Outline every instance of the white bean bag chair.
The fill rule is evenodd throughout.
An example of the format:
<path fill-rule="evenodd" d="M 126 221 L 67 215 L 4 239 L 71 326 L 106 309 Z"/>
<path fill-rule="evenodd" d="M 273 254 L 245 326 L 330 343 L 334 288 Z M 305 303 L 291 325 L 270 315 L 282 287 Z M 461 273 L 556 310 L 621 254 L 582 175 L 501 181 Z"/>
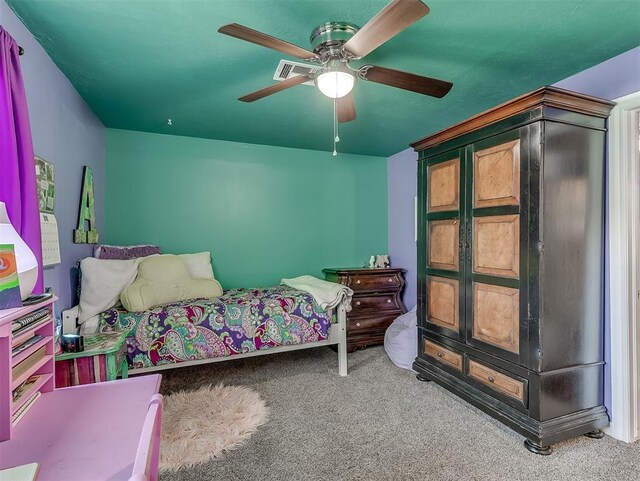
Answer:
<path fill-rule="evenodd" d="M 417 317 L 415 306 L 412 310 L 396 318 L 386 331 L 384 339 L 384 348 L 391 361 L 398 367 L 409 370 L 413 370 L 412 365 L 417 355 Z"/>

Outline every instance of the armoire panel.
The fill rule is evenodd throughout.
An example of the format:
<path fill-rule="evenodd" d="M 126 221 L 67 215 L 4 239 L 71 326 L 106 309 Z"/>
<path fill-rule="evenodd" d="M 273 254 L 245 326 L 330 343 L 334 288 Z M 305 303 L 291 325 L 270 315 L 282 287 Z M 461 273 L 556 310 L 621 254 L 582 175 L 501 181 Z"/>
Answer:
<path fill-rule="evenodd" d="M 511 352 L 519 353 L 519 289 L 510 288 L 481 283 L 473 283 L 473 327 L 472 332 L 473 338 Z"/>
<path fill-rule="evenodd" d="M 450 330 L 457 333 L 459 328 L 459 280 L 433 276 L 428 276 L 427 281 L 427 320 L 432 323 Z"/>
<path fill-rule="evenodd" d="M 458 271 L 459 267 L 459 225 L 460 223 L 458 219 L 447 219 L 443 220 L 428 221 L 429 236 L 428 257 L 428 267 L 445 270 Z"/>
<path fill-rule="evenodd" d="M 603 343 L 601 329 L 603 306 L 603 275 L 604 255 L 602 247 L 603 233 L 603 203 L 605 178 L 602 157 L 605 147 L 605 136 L 603 132 L 593 131 L 576 126 L 549 122 L 544 124 L 547 137 L 544 147 L 544 166 L 542 179 L 544 195 L 541 227 L 546 249 L 541 260 L 541 271 L 544 277 L 540 281 L 540 289 L 545 301 L 541 308 L 540 316 L 546 328 L 541 332 L 541 342 L 546 354 L 542 359 L 542 369 L 557 369 L 584 363 L 598 362 L 603 356 Z M 567 340 L 571 340 L 572 349 L 565 349 Z"/>
<path fill-rule="evenodd" d="M 460 203 L 460 161 L 458 158 L 432 165 L 428 167 L 428 212 L 455 211 L 459 209 Z"/>
<path fill-rule="evenodd" d="M 506 205 L 518 205 L 520 201 L 520 139 L 511 141 L 475 152 L 474 157 L 473 177 L 474 191 L 474 208 L 492 207 Z"/>
<path fill-rule="evenodd" d="M 519 278 L 520 252 L 520 222 L 519 215 L 475 217 L 473 231 L 473 271 L 478 273 L 516 278 Z"/>

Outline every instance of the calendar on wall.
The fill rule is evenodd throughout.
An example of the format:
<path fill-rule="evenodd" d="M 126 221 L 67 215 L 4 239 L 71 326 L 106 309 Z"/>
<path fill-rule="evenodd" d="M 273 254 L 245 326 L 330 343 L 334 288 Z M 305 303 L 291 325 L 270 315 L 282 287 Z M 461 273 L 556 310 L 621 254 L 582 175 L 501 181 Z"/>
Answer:
<path fill-rule="evenodd" d="M 57 222 L 54 214 L 40 212 L 42 246 L 43 266 L 44 267 L 61 263 Z"/>

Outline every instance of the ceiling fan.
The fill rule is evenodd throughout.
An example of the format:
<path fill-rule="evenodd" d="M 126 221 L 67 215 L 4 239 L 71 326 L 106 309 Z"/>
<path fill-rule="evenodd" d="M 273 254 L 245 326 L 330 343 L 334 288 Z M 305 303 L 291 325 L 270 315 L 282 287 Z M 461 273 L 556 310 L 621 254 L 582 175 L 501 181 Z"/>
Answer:
<path fill-rule="evenodd" d="M 354 68 L 349 64 L 353 61 L 361 59 L 378 47 L 429 13 L 429 8 L 419 0 L 394 0 L 361 28 L 347 22 L 329 22 L 319 26 L 311 34 L 312 51 L 238 24 L 234 23 L 221 27 L 218 32 L 278 51 L 321 66 L 318 72 L 314 76 L 300 75 L 296 76 L 239 98 L 242 102 L 252 102 L 281 91 L 312 80 L 323 94 L 335 100 L 337 122 L 348 122 L 356 118 L 355 108 L 352 91 L 356 78 L 415 92 L 425 95 L 441 98 L 449 92 L 453 85 L 449 82 L 378 66 L 370 65 Z"/>

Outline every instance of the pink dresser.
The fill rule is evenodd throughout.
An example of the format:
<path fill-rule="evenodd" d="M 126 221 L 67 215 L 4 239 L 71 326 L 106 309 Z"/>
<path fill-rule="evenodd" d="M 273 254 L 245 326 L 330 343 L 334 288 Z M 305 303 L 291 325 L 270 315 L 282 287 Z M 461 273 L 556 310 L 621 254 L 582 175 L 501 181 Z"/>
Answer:
<path fill-rule="evenodd" d="M 0 440 L 0 469 L 36 462 L 40 465 L 36 481 L 81 481 L 156 480 L 157 474 L 162 408 L 162 397 L 158 393 L 161 375 L 153 375 L 59 389 L 53 389 L 53 329 L 47 322 L 36 327 L 43 336 L 42 344 L 46 345 L 44 358 L 19 379 L 33 375 L 43 375 L 43 381 L 34 385 L 41 393 L 21 418 L 14 423 L 11 416 L 17 408 L 11 397 L 18 380 L 12 378 L 12 369 L 16 364 L 16 357 L 11 355 L 12 334 L 11 322 L 31 312 L 52 305 L 54 299 L 40 304 L 24 308 L 0 311 Z M 25 359 L 28 354 L 22 354 L 21 360 Z"/>

